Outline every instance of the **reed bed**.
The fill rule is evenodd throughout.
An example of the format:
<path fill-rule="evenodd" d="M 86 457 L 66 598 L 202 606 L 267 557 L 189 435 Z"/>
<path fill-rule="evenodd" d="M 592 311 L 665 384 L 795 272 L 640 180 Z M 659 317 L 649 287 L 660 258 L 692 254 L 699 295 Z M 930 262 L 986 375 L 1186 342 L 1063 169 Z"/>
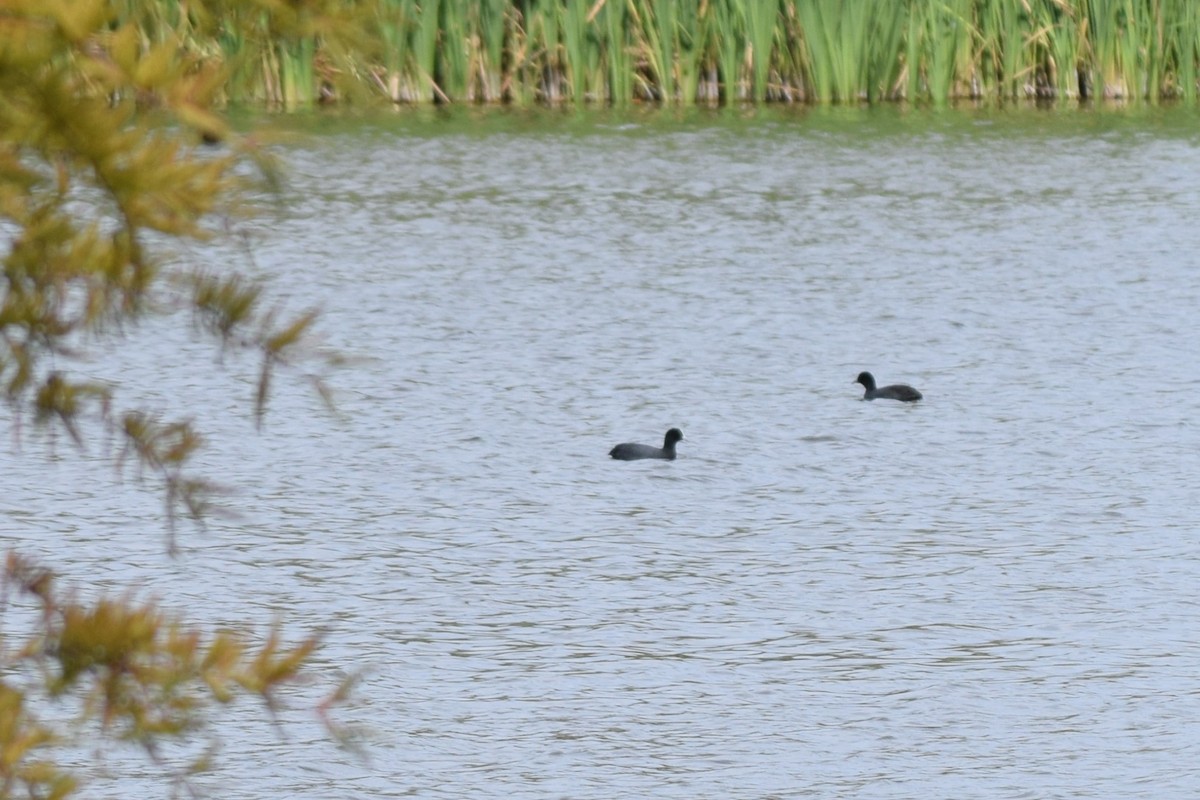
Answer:
<path fill-rule="evenodd" d="M 1197 101 L 1200 64 L 1200 0 L 313 0 L 303 5 L 259 0 L 121 0 L 119 14 L 140 24 L 146 44 L 176 36 L 199 58 L 219 60 L 227 74 L 225 98 L 231 104 L 257 103 L 290 108 L 375 95 L 396 103 L 627 104 L 638 102 L 678 105 L 782 102 L 820 104 L 903 100 L 937 105 L 968 97 L 1003 102 L 1033 97 L 1063 99 L 1113 98 L 1132 102 Z"/>

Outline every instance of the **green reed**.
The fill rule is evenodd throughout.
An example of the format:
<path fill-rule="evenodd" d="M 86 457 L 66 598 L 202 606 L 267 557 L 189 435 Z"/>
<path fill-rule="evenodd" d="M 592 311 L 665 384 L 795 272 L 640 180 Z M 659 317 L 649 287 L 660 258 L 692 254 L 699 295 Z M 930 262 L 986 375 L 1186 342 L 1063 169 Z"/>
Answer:
<path fill-rule="evenodd" d="M 662 95 L 668 101 L 674 98 L 684 105 L 692 105 L 700 100 L 700 88 L 706 62 L 705 41 L 706 31 L 705 20 L 701 14 L 699 5 L 695 3 L 683 3 L 675 11 L 675 35 L 674 53 L 663 53 L 667 56 L 673 56 L 676 64 L 677 75 L 671 80 L 678 88 L 668 92 L 665 86 Z M 660 4 L 675 6 L 670 0 L 657 0 Z"/>
<path fill-rule="evenodd" d="M 1145 53 L 1146 98 L 1152 102 L 1158 98 L 1178 96 L 1189 102 L 1195 102 L 1197 90 L 1196 76 L 1197 58 L 1200 54 L 1200 9 L 1194 0 L 1157 0 L 1153 8 L 1141 3 L 1132 4 L 1136 19 L 1135 30 L 1142 32 L 1140 47 Z"/>
<path fill-rule="evenodd" d="M 867 45 L 867 76 L 866 95 L 869 102 L 874 103 L 883 98 L 893 97 L 898 90 L 904 65 L 899 55 L 902 51 L 902 44 L 906 9 L 902 3 L 894 3 L 887 0 L 874 0 L 869 11 L 871 19 L 869 37 Z"/>
<path fill-rule="evenodd" d="M 474 6 L 476 16 L 475 21 L 479 45 L 473 72 L 477 74 L 480 88 L 479 99 L 491 103 L 500 102 L 503 98 L 505 59 L 504 47 L 506 39 L 510 5 L 509 0 L 485 0 Z"/>
<path fill-rule="evenodd" d="M 509 85 L 507 98 L 521 105 L 529 105 L 540 101 L 556 105 L 562 98 L 562 83 L 560 22 L 556 14 L 548 13 L 547 6 L 554 5 L 553 0 L 531 0 L 523 14 L 514 14 L 513 44 L 506 46 L 511 62 L 507 78 Z"/>
<path fill-rule="evenodd" d="M 756 103 L 766 102 L 768 91 L 768 77 L 772 64 L 772 57 L 776 32 L 779 26 L 779 0 L 745 0 L 746 34 L 749 46 L 751 69 L 751 96 Z"/>
<path fill-rule="evenodd" d="M 713 43 L 716 52 L 717 72 L 720 89 L 719 98 L 728 105 L 746 98 L 742 80 L 741 65 L 748 46 L 745 40 L 746 13 L 744 4 L 738 0 L 714 0 L 709 7 L 713 16 L 712 24 L 708 29 L 709 40 Z"/>
<path fill-rule="evenodd" d="M 422 0 L 419 4 L 413 0 L 406 0 L 410 11 L 416 22 L 412 43 L 415 72 L 415 80 L 418 87 L 418 99 L 423 99 L 427 102 L 439 97 L 440 89 L 437 85 L 437 70 L 440 0 Z"/>
<path fill-rule="evenodd" d="M 478 4 L 466 4 L 450 1 L 440 3 L 440 21 L 437 81 L 439 90 L 448 98 L 469 99 L 473 89 L 471 79 L 471 52 L 479 53 L 480 49 L 478 41 L 472 41 L 468 25 L 468 10 L 476 9 Z"/>
<path fill-rule="evenodd" d="M 890 91 L 900 67 L 899 46 L 903 31 L 902 16 L 903 4 L 881 0 L 813 0 L 796 5 L 797 17 L 802 30 L 807 58 L 803 61 L 809 99 L 818 102 L 850 102 L 860 99 L 876 100 Z"/>
<path fill-rule="evenodd" d="M 909 18 L 909 98 L 924 96 L 935 104 L 944 104 L 954 97 L 974 94 L 969 78 L 973 76 L 970 63 L 973 30 L 970 20 L 970 0 L 920 0 L 915 3 Z"/>
<path fill-rule="evenodd" d="M 1032 24 L 1037 32 L 1033 41 L 1032 57 L 1036 70 L 1033 76 L 1035 83 L 1040 78 L 1046 96 L 1063 98 L 1072 96 L 1084 99 L 1091 96 L 1092 84 L 1087 68 L 1087 20 L 1078 10 L 1061 8 L 1051 0 L 1040 0 L 1034 7 L 1036 11 Z"/>
<path fill-rule="evenodd" d="M 1022 93 L 1022 82 L 1027 78 L 1032 64 L 1026 44 L 1026 33 L 1029 29 L 1030 18 L 1029 11 L 1021 4 L 1006 2 L 990 2 L 981 4 L 977 11 L 978 44 L 980 73 L 978 77 L 982 93 L 992 93 L 1003 99 L 1019 97 Z"/>
<path fill-rule="evenodd" d="M 388 98 L 394 102 L 430 102 L 436 99 L 434 87 L 438 51 L 437 42 L 440 25 L 438 17 L 439 7 L 437 0 L 430 2 L 414 0 L 380 0 L 374 5 L 370 28 L 375 31 L 375 50 L 378 63 L 373 73 L 382 76 L 377 79 Z"/>
<path fill-rule="evenodd" d="M 608 80 L 607 94 L 610 102 L 615 105 L 624 106 L 633 99 L 633 61 L 627 29 L 627 3 L 616 0 L 609 0 L 600 8 L 599 15 L 604 44 L 602 49 L 606 63 Z"/>
<path fill-rule="evenodd" d="M 1088 25 L 1087 38 L 1090 45 L 1092 82 L 1096 87 L 1096 91 L 1107 97 L 1128 97 L 1131 87 L 1126 87 L 1122 41 L 1125 31 L 1121 25 L 1124 9 L 1125 0 L 1087 0 L 1085 13 Z"/>
<path fill-rule="evenodd" d="M 809 58 L 805 65 L 810 81 L 810 97 L 817 102 L 848 102 L 858 97 L 866 87 L 863 72 L 868 32 L 863 16 L 863 3 L 858 0 L 815 0 L 810 3 L 800 4 L 797 9 Z"/>
<path fill-rule="evenodd" d="M 414 96 L 413 88 L 407 79 L 411 54 L 409 30 L 410 26 L 409 3 L 399 2 L 382 2 L 376 9 L 377 18 L 373 21 L 380 38 L 377 57 L 381 65 L 380 85 L 388 98 L 396 103 Z"/>
<path fill-rule="evenodd" d="M 175 35 L 196 53 L 225 67 L 227 100 L 301 107 L 328 96 L 357 98 L 370 93 L 403 103 L 472 102 L 530 104 L 747 102 L 872 103 L 892 99 L 941 104 L 967 97 L 1006 101 L 1028 97 L 1115 98 L 1137 103 L 1175 97 L 1192 104 L 1200 98 L 1200 0 L 311 0 L 303 5 L 260 0 L 112 0 L 119 18 L 137 22 L 148 44 Z"/>
<path fill-rule="evenodd" d="M 317 48 L 316 40 L 312 37 L 286 38 L 277 45 L 279 92 L 278 100 L 285 108 L 294 109 L 311 106 L 317 98 L 317 85 L 315 56 Z"/>
<path fill-rule="evenodd" d="M 1170 10 L 1177 21 L 1172 31 L 1175 71 L 1175 87 L 1189 105 L 1196 102 L 1198 92 L 1197 83 L 1198 77 L 1197 62 L 1200 58 L 1200 6 L 1193 0 L 1168 0 Z"/>
<path fill-rule="evenodd" d="M 586 0 L 566 0 L 563 12 L 563 39 L 564 57 L 562 63 L 571 85 L 571 99 L 578 103 L 587 102 L 589 87 L 601 82 L 597 73 L 600 59 L 598 49 L 592 39 L 591 24 L 588 15 L 588 5 Z"/>
<path fill-rule="evenodd" d="M 655 81 L 658 95 L 663 101 L 669 103 L 678 100 L 677 67 L 681 65 L 678 53 L 680 25 L 679 20 L 679 3 L 674 0 L 652 0 L 651 4 L 637 17 L 640 36 L 644 44 L 644 52 L 648 67 L 647 80 Z M 694 9 L 694 5 L 684 4 Z"/>

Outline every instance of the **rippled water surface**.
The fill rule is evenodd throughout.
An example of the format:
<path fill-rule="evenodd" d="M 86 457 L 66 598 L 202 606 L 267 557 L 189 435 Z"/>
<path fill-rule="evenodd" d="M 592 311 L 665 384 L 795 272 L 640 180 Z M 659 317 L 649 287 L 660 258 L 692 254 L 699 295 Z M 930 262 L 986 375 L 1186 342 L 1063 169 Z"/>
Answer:
<path fill-rule="evenodd" d="M 164 554 L 160 496 L 112 477 L 95 447 L 81 460 L 60 442 L 52 455 L 33 442 L 3 451 L 5 543 L 60 567 L 74 584 L 119 592 L 132 585 L 205 623 L 284 623 L 292 635 L 325 632 L 314 686 L 298 690 L 278 732 L 249 703 L 235 707 L 209 787 L 219 797 L 896 798 L 1194 797 L 1200 782 L 1200 554 L 1194 508 L 1200 476 L 1196 312 L 1200 305 L 1200 139 L 1194 115 L 857 112 L 673 120 L 504 116 L 338 122 L 289 137 L 279 149 L 289 177 L 281 204 L 253 224 L 254 272 L 290 307 L 321 306 L 321 340 L 349 359 L 332 377 L 336 414 L 283 372 L 262 433 L 247 418 L 253 369 L 219 364 L 189 330 L 139 338 L 137 351 L 89 362 L 136 396 L 200 415 L 212 437 L 202 470 L 230 487 L 229 511 L 202 533 L 181 529 L 182 556 Z M 353 671 L 363 679 L 340 720 L 358 728 L 366 758 L 331 745 L 308 706 Z M 147 791 L 156 769 L 116 751 L 88 793 L 111 798 Z M 605 456 L 617 441 L 658 443 L 669 426 L 684 430 L 677 461 L 620 463 Z M 923 390 L 922 403 L 863 402 L 854 377 L 861 369 Z"/>

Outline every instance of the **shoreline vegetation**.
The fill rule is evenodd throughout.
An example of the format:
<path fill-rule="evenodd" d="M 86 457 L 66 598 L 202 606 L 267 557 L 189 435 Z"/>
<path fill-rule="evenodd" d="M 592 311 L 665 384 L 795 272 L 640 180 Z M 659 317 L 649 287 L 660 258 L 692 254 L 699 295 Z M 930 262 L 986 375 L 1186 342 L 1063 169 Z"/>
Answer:
<path fill-rule="evenodd" d="M 677 106 L 759 103 L 852 104 L 897 101 L 938 105 L 965 99 L 1005 102 L 1028 99 L 1195 103 L 1200 59 L 1200 4 L 1194 0 L 317 0 L 301 4 L 272 0 L 108 0 L 116 14 L 112 29 L 135 28 L 145 57 L 173 44 L 198 69 L 219 69 L 224 78 L 215 100 L 221 105 L 300 109 L 323 103 L 506 104 L 515 106 L 604 105 L 621 107 L 637 103 Z"/>

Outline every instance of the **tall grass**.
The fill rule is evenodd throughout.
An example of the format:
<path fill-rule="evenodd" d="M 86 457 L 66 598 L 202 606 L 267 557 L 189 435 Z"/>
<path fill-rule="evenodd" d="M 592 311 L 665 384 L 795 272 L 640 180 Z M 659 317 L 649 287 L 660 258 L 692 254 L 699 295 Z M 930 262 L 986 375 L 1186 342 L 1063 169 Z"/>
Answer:
<path fill-rule="evenodd" d="M 1125 26 L 1133 22 L 1126 14 L 1127 0 L 1090 0 L 1087 4 L 1088 39 L 1091 44 L 1092 64 L 1092 81 L 1105 96 L 1123 98 L 1131 96 L 1137 82 L 1130 59 L 1137 56 L 1130 50 L 1131 31 Z M 1131 77 L 1134 83 L 1128 83 Z"/>
<path fill-rule="evenodd" d="M 1200 58 L 1200 5 L 1193 0 L 1167 0 L 1168 18 L 1175 21 L 1169 32 L 1171 53 L 1175 67 L 1174 86 L 1189 104 L 1196 103 L 1198 93 L 1197 80 L 1198 76 L 1197 63 Z"/>
<path fill-rule="evenodd" d="M 672 6 L 675 14 L 673 24 L 675 31 L 674 53 L 667 51 L 662 54 L 669 58 L 674 57 L 675 71 L 664 65 L 665 73 L 677 72 L 676 77 L 670 82 L 677 85 L 669 89 L 663 84 L 660 95 L 667 101 L 674 99 L 685 105 L 692 105 L 700 100 L 701 84 L 704 78 L 704 67 L 707 60 L 705 52 L 706 25 L 697 3 L 684 3 L 677 6 L 670 0 L 658 0 L 659 4 Z"/>
<path fill-rule="evenodd" d="M 713 0 L 709 8 L 713 18 L 707 30 L 709 40 L 715 49 L 717 65 L 716 72 L 719 88 L 718 99 L 728 105 L 745 98 L 741 69 L 748 44 L 745 39 L 745 26 L 746 14 L 744 4 L 738 0 Z"/>
<path fill-rule="evenodd" d="M 500 102 L 504 95 L 505 43 L 510 7 L 508 0 L 485 0 L 473 6 L 472 26 L 477 30 L 478 48 L 469 48 L 474 54 L 471 73 L 477 80 L 479 88 L 478 94 L 470 98 L 492 103 Z"/>
<path fill-rule="evenodd" d="M 1039 8 L 1041 21 L 1038 53 L 1036 63 L 1042 66 L 1042 84 L 1047 95 L 1058 97 L 1075 97 L 1086 100 L 1094 94 L 1093 84 L 1087 68 L 1087 21 L 1081 9 L 1063 9 L 1056 6 L 1049 0 L 1043 0 Z"/>
<path fill-rule="evenodd" d="M 979 39 L 979 73 L 977 77 L 982 93 L 991 93 L 1002 98 L 1019 97 L 1030 59 L 1027 48 L 1025 32 L 1029 24 L 1029 11 L 1023 4 L 992 2 L 981 5 L 977 10 L 976 22 Z"/>
<path fill-rule="evenodd" d="M 910 91 L 910 97 L 924 93 L 934 104 L 944 104 L 954 97 L 974 94 L 972 77 L 976 71 L 971 56 L 971 38 L 973 34 L 970 18 L 972 0 L 932 0 L 917 3 L 911 16 L 910 34 L 916 45 L 910 52 Z"/>
<path fill-rule="evenodd" d="M 647 73 L 643 78 L 647 84 L 647 94 L 653 94 L 656 86 L 658 98 L 668 103 L 682 100 L 678 95 L 678 75 L 686 69 L 678 56 L 682 29 L 679 20 L 680 4 L 672 0 L 653 0 L 639 15 L 635 7 L 634 13 L 638 23 L 640 36 L 644 44 L 643 52 L 647 62 Z M 693 11 L 690 21 L 695 19 L 695 4 L 682 4 Z"/>
<path fill-rule="evenodd" d="M 615 105 L 625 105 L 633 99 L 634 61 L 627 33 L 627 3 L 617 0 L 611 0 L 600 5 L 598 14 L 604 33 L 602 50 L 607 69 L 608 85 L 607 91 L 608 99 Z"/>
<path fill-rule="evenodd" d="M 602 82 L 598 70 L 600 62 L 600 56 L 589 30 L 590 26 L 587 0 L 566 0 L 563 12 L 563 42 L 565 49 L 564 57 L 560 63 L 570 78 L 571 90 L 571 100 L 580 103 L 588 100 L 588 88 Z M 543 6 L 546 13 L 554 13 L 552 1 Z"/>
<path fill-rule="evenodd" d="M 814 102 L 852 102 L 863 99 L 874 102 L 892 92 L 901 69 L 900 44 L 903 37 L 905 4 L 886 0 L 813 0 L 794 4 L 804 43 L 803 71 L 808 80 L 807 97 Z"/>
<path fill-rule="evenodd" d="M 751 96 L 756 103 L 766 102 L 768 92 L 768 78 L 771 68 L 776 32 L 779 27 L 779 0 L 744 0 L 745 6 L 746 34 L 749 46 L 751 82 Z"/>
<path fill-rule="evenodd" d="M 1036 96 L 1063 99 L 1111 98 L 1133 103 L 1175 99 L 1192 104 L 1200 98 L 1200 0 L 311 0 L 303 4 L 258 0 L 112 0 L 120 17 L 138 23 L 146 45 L 176 35 L 201 56 L 225 66 L 227 101 L 301 107 L 327 97 L 358 99 L 371 92 L 397 103 L 623 104 L 648 101 L 669 104 L 762 102 L 855 103 L 895 99 L 940 104 L 967 97 L 1004 101 Z"/>

